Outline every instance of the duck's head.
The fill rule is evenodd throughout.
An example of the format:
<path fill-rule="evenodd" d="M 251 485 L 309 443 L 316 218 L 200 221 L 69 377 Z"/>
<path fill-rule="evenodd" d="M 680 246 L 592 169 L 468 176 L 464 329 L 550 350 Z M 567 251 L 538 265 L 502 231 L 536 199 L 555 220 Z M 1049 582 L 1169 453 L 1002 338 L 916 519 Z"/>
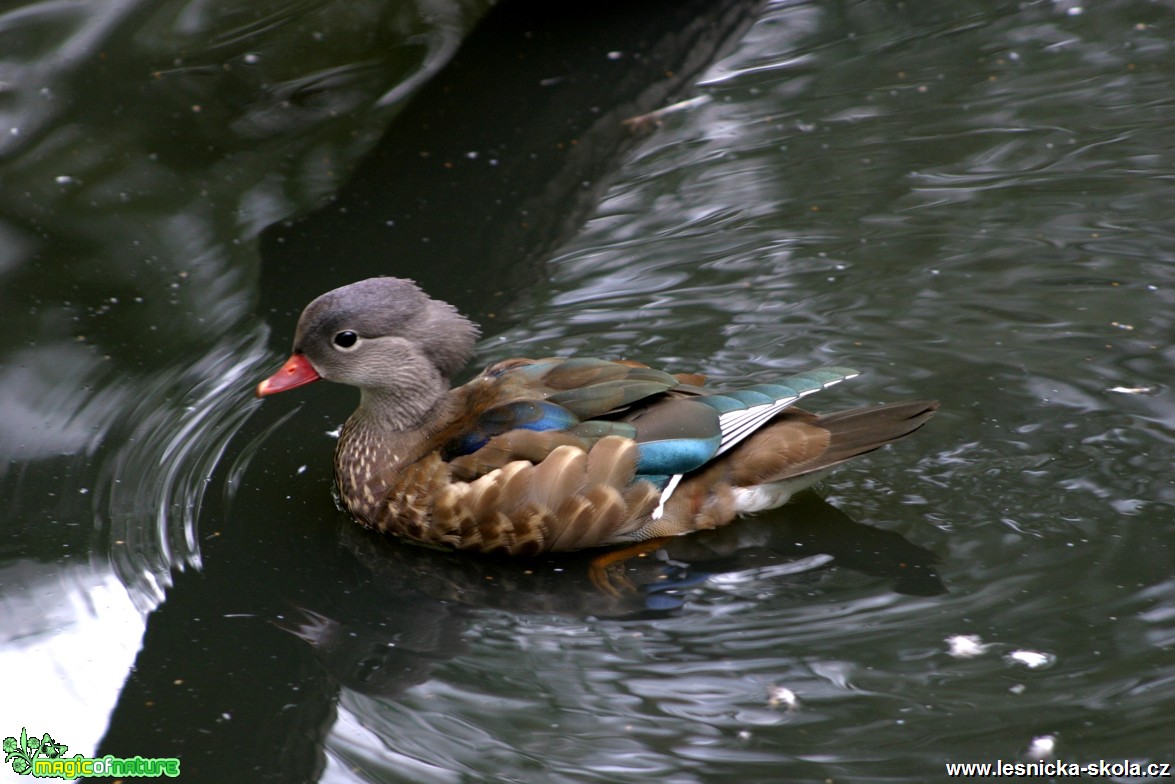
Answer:
<path fill-rule="evenodd" d="M 278 372 L 260 383 L 255 391 L 260 398 L 322 379 L 358 387 L 368 394 L 431 389 L 438 384 L 447 389 L 448 379 L 470 359 L 478 333 L 478 328 L 449 304 L 429 298 L 413 281 L 381 276 L 361 281 L 325 293 L 306 306 L 297 324 L 292 355 Z"/>

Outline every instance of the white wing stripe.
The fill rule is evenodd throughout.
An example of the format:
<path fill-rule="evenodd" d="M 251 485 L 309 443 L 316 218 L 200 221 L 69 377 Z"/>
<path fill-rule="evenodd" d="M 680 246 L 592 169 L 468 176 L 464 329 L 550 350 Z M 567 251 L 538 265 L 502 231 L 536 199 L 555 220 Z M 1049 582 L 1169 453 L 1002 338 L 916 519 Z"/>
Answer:
<path fill-rule="evenodd" d="M 683 474 L 677 474 L 671 477 L 661 494 L 657 505 L 651 514 L 651 517 L 654 521 L 660 519 L 664 513 L 666 503 L 682 479 Z"/>
<path fill-rule="evenodd" d="M 762 404 L 745 409 L 728 412 L 719 416 L 719 425 L 722 435 L 719 449 L 715 452 L 715 457 L 724 453 L 757 430 L 771 418 L 800 399 L 830 386 L 844 379 L 836 379 L 817 388 L 801 391 L 796 395 L 782 398 L 770 404 Z"/>

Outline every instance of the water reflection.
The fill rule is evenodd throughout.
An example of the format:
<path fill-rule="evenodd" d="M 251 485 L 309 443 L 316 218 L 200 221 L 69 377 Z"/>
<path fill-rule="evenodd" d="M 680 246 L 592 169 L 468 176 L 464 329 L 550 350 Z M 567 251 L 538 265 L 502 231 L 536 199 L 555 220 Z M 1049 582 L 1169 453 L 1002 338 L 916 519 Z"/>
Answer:
<path fill-rule="evenodd" d="M 891 580 L 898 592 L 932 597 L 945 590 L 935 571 L 936 556 L 894 534 L 858 524 L 811 493 L 778 513 L 676 541 L 662 551 L 629 564 L 626 575 L 638 588 L 615 597 L 599 592 L 588 579 L 586 555 L 506 563 L 437 552 L 388 539 L 346 523 L 337 533 L 362 570 L 361 585 L 315 596 L 315 607 L 302 606 L 278 624 L 311 647 L 333 682 L 341 686 L 338 721 L 323 742 L 331 758 L 348 761 L 382 780 L 447 780 L 456 770 L 477 777 L 491 774 L 489 766 L 515 768 L 553 742 L 565 752 L 541 767 L 569 772 L 583 765 L 617 766 L 630 774 L 672 770 L 632 727 L 633 697 L 671 716 L 729 730 L 814 720 L 780 706 L 781 681 L 818 695 L 798 672 L 806 667 L 787 653 L 828 637 L 830 630 L 867 614 L 895 615 L 895 599 L 875 596 L 842 613 L 807 609 L 839 581 L 829 567 L 859 571 Z M 789 608 L 790 620 L 751 627 L 743 614 L 765 604 Z M 707 628 L 706 641 L 695 640 L 684 666 L 678 649 L 700 624 Z M 617 732 L 630 738 L 622 764 L 614 747 Z M 731 657 L 761 657 L 759 665 L 731 667 Z M 517 716 L 509 733 L 502 733 L 501 715 Z M 744 751 L 729 758 L 746 762 L 757 757 Z M 499 655 L 516 660 L 506 667 Z"/>
<path fill-rule="evenodd" d="M 54 737 L 77 739 L 80 748 L 97 741 L 106 729 L 108 708 L 117 700 L 126 672 L 134 662 L 142 629 L 142 617 L 127 594 L 126 588 L 103 564 L 89 565 L 81 558 L 65 558 L 51 568 L 31 559 L 7 560 L 0 570 L 0 616 L 5 620 L 0 635 L 0 666 L 7 672 L 20 674 L 7 680 L 5 720 L 22 722 L 21 726 L 53 728 Z"/>
<path fill-rule="evenodd" d="M 946 591 L 934 567 L 938 556 L 894 533 L 859 524 L 814 494 L 805 494 L 776 514 L 764 514 L 721 529 L 696 534 L 672 541 L 651 556 L 632 559 L 624 564 L 622 572 L 635 589 L 613 596 L 599 590 L 589 579 L 590 554 L 570 555 L 521 563 L 504 562 L 452 553 L 440 553 L 398 542 L 350 525 L 340 532 L 343 543 L 382 586 L 407 580 L 415 590 L 439 600 L 475 608 L 490 608 L 520 613 L 552 613 L 617 619 L 659 616 L 719 590 L 731 597 L 740 595 L 748 584 L 761 591 L 766 584 L 833 565 L 888 579 L 894 592 L 911 595 L 935 595 Z"/>

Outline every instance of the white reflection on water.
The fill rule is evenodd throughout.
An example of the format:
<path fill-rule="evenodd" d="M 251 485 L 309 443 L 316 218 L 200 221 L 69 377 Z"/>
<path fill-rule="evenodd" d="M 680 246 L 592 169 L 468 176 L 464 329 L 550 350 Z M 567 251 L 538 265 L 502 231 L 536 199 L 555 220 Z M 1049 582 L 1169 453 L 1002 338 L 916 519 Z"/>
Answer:
<path fill-rule="evenodd" d="M 126 405 L 128 392 L 125 388 L 106 386 L 97 392 L 90 384 L 101 384 L 106 362 L 92 350 L 78 343 L 47 346 L 42 345 L 14 352 L 6 357 L 0 368 L 0 387 L 6 391 L 0 398 L 0 474 L 10 469 L 14 463 L 28 463 L 64 454 L 90 454 L 97 447 L 111 423 Z"/>
<path fill-rule="evenodd" d="M 362 717 L 354 714 L 346 696 L 339 704 L 337 718 L 325 743 L 327 764 L 320 782 L 324 784 L 339 784 L 356 781 L 356 771 L 383 771 L 397 777 L 392 779 L 380 775 L 379 780 L 396 780 L 424 784 L 455 784 L 465 780 L 459 771 L 442 765 L 430 764 L 388 746 L 387 738 L 376 733 Z"/>
<path fill-rule="evenodd" d="M 4 698 L 0 703 L 0 732 L 9 736 L 26 726 L 30 735 L 48 733 L 56 740 L 69 746 L 68 754 L 92 755 L 106 727 L 108 714 L 136 657 L 145 623 L 120 581 L 102 566 L 63 564 L 54 571 L 46 571 L 42 565 L 18 560 L 0 568 L 0 616 L 5 620 L 0 629 L 0 672 L 4 672 Z"/>

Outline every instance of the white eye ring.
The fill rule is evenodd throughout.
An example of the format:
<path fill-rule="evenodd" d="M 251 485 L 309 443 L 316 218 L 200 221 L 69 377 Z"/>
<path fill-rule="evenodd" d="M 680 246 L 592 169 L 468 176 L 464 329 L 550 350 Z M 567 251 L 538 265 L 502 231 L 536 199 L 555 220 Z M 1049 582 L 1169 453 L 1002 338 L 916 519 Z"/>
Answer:
<path fill-rule="evenodd" d="M 343 351 L 352 351 L 360 344 L 360 338 L 354 331 L 348 330 L 344 330 L 337 333 L 332 340 L 332 345 L 337 349 Z"/>

